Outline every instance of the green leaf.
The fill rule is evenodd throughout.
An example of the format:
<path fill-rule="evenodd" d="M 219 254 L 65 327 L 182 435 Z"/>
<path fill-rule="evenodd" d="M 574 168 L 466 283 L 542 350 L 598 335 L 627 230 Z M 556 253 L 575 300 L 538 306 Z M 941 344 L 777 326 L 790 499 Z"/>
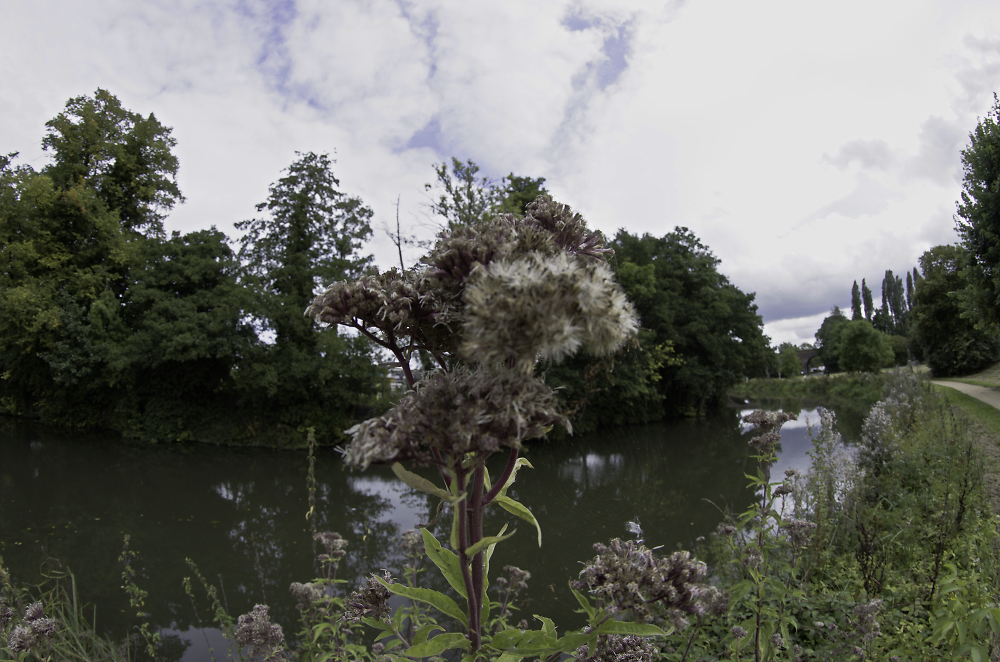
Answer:
<path fill-rule="evenodd" d="M 492 638 L 491 646 L 496 649 L 515 653 L 523 657 L 533 655 L 543 655 L 558 651 L 558 641 L 541 630 L 531 630 L 522 632 L 512 628 L 499 633 Z"/>
<path fill-rule="evenodd" d="M 556 647 L 565 652 L 572 652 L 584 645 L 588 645 L 592 652 L 595 648 L 597 636 L 595 633 L 574 632 L 566 635 L 558 640 Z"/>
<path fill-rule="evenodd" d="M 409 657 L 426 657 L 438 655 L 447 650 L 458 648 L 466 650 L 470 649 L 470 643 L 465 635 L 458 633 L 442 633 L 420 644 L 415 645 L 406 650 L 404 654 Z"/>
<path fill-rule="evenodd" d="M 503 653 L 497 660 L 497 662 L 517 662 L 523 658 L 523 656 L 510 653 Z"/>
<path fill-rule="evenodd" d="M 538 545 L 541 546 L 542 542 L 542 532 L 539 524 L 531 512 L 524 506 L 520 503 L 508 497 L 502 495 L 498 495 L 495 500 L 499 505 L 512 514 L 531 524 L 536 528 L 538 536 Z"/>
<path fill-rule="evenodd" d="M 467 627 L 467 619 L 465 614 L 450 597 L 431 589 L 409 587 L 398 584 L 390 584 L 383 579 L 376 576 L 377 581 L 394 594 L 428 604 L 439 611 L 460 621 L 463 625 Z"/>
<path fill-rule="evenodd" d="M 459 526 L 459 518 L 457 512 L 453 512 L 453 519 L 449 542 L 452 549 L 456 551 L 460 549 L 459 542 L 460 541 L 458 528 Z"/>
<path fill-rule="evenodd" d="M 421 644 L 428 640 L 430 633 L 436 630 L 444 631 L 444 628 L 436 624 L 429 624 L 420 628 L 414 635 L 412 644 L 414 645 Z"/>
<path fill-rule="evenodd" d="M 499 492 L 497 496 L 506 496 L 506 493 L 509 488 L 515 481 L 518 470 L 523 466 L 533 469 L 534 468 L 528 460 L 522 457 L 517 459 L 514 467 L 510 475 L 504 485 Z"/>
<path fill-rule="evenodd" d="M 445 490 L 435 485 L 430 481 L 404 468 L 399 462 L 392 464 L 392 470 L 400 480 L 410 487 L 419 491 L 431 494 L 449 502 L 454 506 L 466 497 L 466 493 L 456 496 Z"/>
<path fill-rule="evenodd" d="M 617 621 L 611 620 L 604 623 L 593 632 L 596 634 L 615 634 L 628 635 L 651 636 L 664 636 L 668 633 L 655 625 L 621 621 Z"/>
<path fill-rule="evenodd" d="M 486 537 L 484 537 L 465 551 L 466 557 L 471 558 L 488 547 L 511 537 L 516 533 L 516 529 L 506 535 Z"/>
<path fill-rule="evenodd" d="M 581 593 L 575 589 L 571 588 L 571 591 L 581 606 L 583 610 L 588 616 L 588 618 L 592 620 L 597 610 L 592 606 L 587 598 Z"/>
<path fill-rule="evenodd" d="M 392 633 L 392 629 L 391 625 L 380 620 L 369 617 L 362 617 L 361 621 L 365 624 L 371 627 L 384 631 Z"/>
<path fill-rule="evenodd" d="M 467 596 L 458 556 L 453 552 L 442 547 L 430 531 L 425 528 L 420 529 L 424 542 L 425 552 L 432 562 L 436 565 L 450 585 L 463 599 L 467 600 Z"/>
<path fill-rule="evenodd" d="M 484 585 L 488 586 L 488 581 L 490 566 L 490 562 L 496 546 L 494 543 L 488 547 L 484 556 Z M 498 537 L 504 534 L 508 525 L 504 524 L 498 534 Z"/>
<path fill-rule="evenodd" d="M 535 614 L 534 617 L 539 620 L 543 623 L 542 631 L 548 635 L 555 638 L 557 637 L 556 629 L 554 623 L 551 619 Z"/>

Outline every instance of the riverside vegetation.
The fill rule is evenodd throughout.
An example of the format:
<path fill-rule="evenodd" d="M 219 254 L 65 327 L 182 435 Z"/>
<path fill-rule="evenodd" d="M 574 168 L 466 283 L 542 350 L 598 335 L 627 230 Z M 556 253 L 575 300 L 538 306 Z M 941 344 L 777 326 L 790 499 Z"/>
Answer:
<path fill-rule="evenodd" d="M 483 512 L 499 505 L 541 540 L 542 528 L 528 508 L 508 496 L 520 470 L 532 467 L 519 455 L 523 442 L 570 423 L 536 369 L 539 356 L 555 361 L 579 350 L 599 355 L 612 352 L 636 331 L 634 311 L 606 265 L 609 252 L 600 233 L 590 232 L 578 214 L 544 196 L 532 203 L 525 217 L 506 216 L 443 236 L 420 270 L 396 271 L 336 284 L 317 298 L 308 313 L 325 322 L 350 325 L 395 356 L 412 389 L 394 408 L 351 429 L 344 462 L 360 470 L 373 463 L 390 463 L 400 480 L 439 499 L 438 517 L 451 523 L 448 540 L 438 540 L 427 526 L 404 535 L 402 582 L 383 569 L 351 593 L 335 573 L 348 542 L 333 532 L 318 532 L 320 578 L 290 587 L 302 614 L 299 635 L 288 638 L 263 604 L 234 620 L 213 588 L 191 568 L 213 603 L 216 625 L 231 637 L 230 659 L 381 660 L 431 658 L 517 660 L 521 658 L 603 660 L 935 659 L 991 656 L 1000 630 L 996 523 L 982 489 L 983 460 L 961 425 L 918 377 L 904 370 L 888 375 L 864 425 L 862 444 L 855 454 L 844 448 L 827 413 L 815 433 L 811 472 L 774 477 L 770 472 L 787 414 L 756 411 L 744 419 L 756 431 L 749 444 L 758 469 L 749 478 L 760 500 L 744 513 L 728 513 L 715 534 L 692 550 L 662 554 L 645 546 L 639 525 L 628 524 L 634 538 L 595 544 L 596 555 L 570 584 L 586 626 L 563 631 L 543 615 L 519 614 L 517 596 L 530 578 L 529 571 L 508 564 L 497 578 L 507 526 L 490 536 L 483 529 Z M 151 629 L 139 630 L 139 640 L 115 646 L 93 635 L 63 577 L 45 594 L 31 593 L 3 578 L 3 653 L 11 659 L 129 659 L 166 654 Z M 408 370 L 410 355 L 425 351 L 439 367 L 417 385 Z M 124 582 L 140 613 L 145 595 L 135 584 L 126 549 Z M 497 451 L 508 456 L 502 473 L 490 477 L 485 459 Z M 440 484 L 413 472 L 402 463 L 431 467 Z"/>

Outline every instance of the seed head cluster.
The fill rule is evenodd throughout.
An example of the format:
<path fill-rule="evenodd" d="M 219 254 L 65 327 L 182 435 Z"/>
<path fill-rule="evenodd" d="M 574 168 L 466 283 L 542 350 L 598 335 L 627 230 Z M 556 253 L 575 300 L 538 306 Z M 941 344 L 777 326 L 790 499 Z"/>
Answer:
<path fill-rule="evenodd" d="M 283 633 L 280 625 L 270 623 L 268 605 L 257 604 L 250 613 L 239 616 L 235 636 L 235 643 L 242 648 L 251 647 L 253 656 L 266 655 L 266 659 L 278 659 L 273 656 L 275 647 L 279 646 L 283 640 Z"/>
<path fill-rule="evenodd" d="M 749 446 L 762 455 L 770 455 L 780 441 L 780 428 L 785 422 L 796 419 L 796 416 L 783 412 L 773 412 L 761 410 L 756 410 L 750 414 L 746 415 L 741 419 L 746 423 L 750 423 L 759 434 L 749 441 Z"/>
<path fill-rule="evenodd" d="M 466 453 L 480 451 L 488 454 L 502 447 L 520 448 L 524 440 L 543 436 L 555 424 L 570 430 L 572 426 L 561 410 L 556 394 L 539 379 L 502 367 L 489 368 L 481 366 L 474 370 L 461 368 L 449 373 L 437 372 L 425 377 L 415 390 L 405 395 L 398 405 L 381 417 L 370 419 L 346 431 L 353 438 L 345 453 L 345 462 L 350 466 L 363 469 L 373 463 L 388 463 L 407 460 L 426 465 L 433 457 L 433 449 L 451 457 L 460 457 Z"/>
<path fill-rule="evenodd" d="M 36 602 L 31 604 L 26 608 L 26 612 L 21 624 L 16 625 L 8 638 L 8 645 L 12 652 L 18 653 L 27 652 L 46 643 L 56 630 L 57 624 L 54 619 L 44 617 L 42 602 Z"/>
<path fill-rule="evenodd" d="M 367 617 L 386 622 L 391 612 L 388 602 L 391 594 L 372 574 L 358 590 L 354 592 L 345 600 L 344 615 L 345 620 L 353 622 L 360 622 L 362 618 Z M 393 579 L 389 572 L 385 570 L 383 578 L 387 583 L 392 583 Z"/>
<path fill-rule="evenodd" d="M 680 630 L 688 625 L 687 615 L 705 615 L 716 595 L 704 582 L 707 572 L 705 564 L 692 559 L 688 552 L 680 551 L 666 557 L 656 557 L 653 552 L 637 542 L 614 539 L 607 546 L 600 543 L 593 545 L 598 554 L 580 573 L 579 579 L 572 584 L 575 589 L 589 591 L 604 602 L 611 613 L 624 613 L 636 621 L 661 625 L 671 624 Z"/>
<path fill-rule="evenodd" d="M 651 662 L 660 652 L 649 639 L 635 635 L 599 635 L 595 649 L 592 653 L 587 645 L 576 650 L 576 658 L 588 662 Z"/>
<path fill-rule="evenodd" d="M 607 356 L 622 346 L 639 329 L 634 308 L 614 279 L 606 261 L 611 254 L 601 233 L 589 230 L 580 214 L 546 196 L 539 196 L 528 208 L 524 218 L 506 214 L 473 226 L 454 228 L 442 234 L 434 248 L 416 268 L 366 276 L 356 281 L 335 283 L 315 299 L 305 313 L 322 323 L 352 326 L 399 356 L 408 356 L 414 347 L 431 352 L 444 372 L 428 376 L 390 412 L 348 430 L 353 439 L 345 452 L 348 465 L 355 467 L 406 460 L 424 464 L 440 453 L 452 461 L 472 451 L 484 457 L 501 447 L 518 448 L 524 440 L 542 436 L 555 424 L 570 428 L 554 394 L 533 372 L 538 359 L 558 361 L 578 351 Z"/>

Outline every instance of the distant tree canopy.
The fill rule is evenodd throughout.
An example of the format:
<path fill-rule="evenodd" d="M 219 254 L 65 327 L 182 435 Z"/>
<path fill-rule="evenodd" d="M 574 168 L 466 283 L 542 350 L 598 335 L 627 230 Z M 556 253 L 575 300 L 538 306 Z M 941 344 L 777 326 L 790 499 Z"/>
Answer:
<path fill-rule="evenodd" d="M 523 217 L 529 204 L 539 196 L 548 193 L 544 186 L 545 178 L 536 178 L 517 176 L 512 173 L 498 181 L 488 176 L 480 174 L 480 167 L 470 159 L 464 163 L 452 156 L 450 170 L 446 162 L 434 165 L 436 182 L 425 184 L 425 190 L 434 194 L 429 207 L 432 213 L 443 220 L 447 229 L 484 222 L 498 214 L 510 213 Z"/>
<path fill-rule="evenodd" d="M 866 320 L 850 321 L 843 325 L 839 337 L 841 349 L 839 359 L 839 365 L 841 369 L 851 372 L 876 372 L 883 367 L 891 365 L 894 357 L 892 348 L 888 337 L 874 328 L 871 323 Z"/>
<path fill-rule="evenodd" d="M 620 229 L 610 245 L 615 249 L 618 278 L 637 307 L 643 328 L 652 331 L 655 344 L 669 342 L 680 362 L 662 367 L 659 388 L 667 407 L 675 411 L 701 411 L 720 402 L 729 388 L 744 377 L 762 372 L 768 345 L 753 294 L 745 294 L 718 271 L 719 260 L 687 228 L 679 227 L 659 239 L 648 234 L 638 237 Z"/>
<path fill-rule="evenodd" d="M 824 319 L 819 330 L 815 333 L 816 345 L 819 349 L 819 357 L 825 368 L 826 372 L 836 372 L 840 370 L 840 356 L 842 348 L 841 333 L 849 320 L 843 314 L 838 307 L 834 307 L 829 316 Z M 857 285 L 855 281 L 854 290 L 857 293 Z"/>
<path fill-rule="evenodd" d="M 935 376 L 946 376 L 967 374 L 987 366 L 1000 358 L 1000 344 L 991 328 L 977 326 L 978 315 L 968 309 L 967 303 L 976 297 L 970 291 L 974 283 L 967 278 L 969 254 L 961 246 L 937 246 L 926 252 L 919 258 L 922 277 L 916 284 L 914 299 L 915 335 L 922 347 L 926 361 Z"/>
<path fill-rule="evenodd" d="M 292 436 L 298 426 L 314 425 L 331 441 L 349 424 L 352 408 L 375 388 L 376 375 L 363 342 L 319 335 L 301 315 L 321 280 L 358 274 L 371 260 L 356 253 L 367 235 L 370 212 L 358 201 L 333 190 L 328 159 L 311 154 L 296 162 L 261 209 L 270 212 L 266 222 L 247 222 L 242 266 L 222 233 L 214 229 L 164 237 L 163 222 L 166 212 L 183 199 L 177 184 L 177 163 L 171 131 L 155 119 L 126 110 L 112 94 L 99 89 L 94 96 L 70 99 L 64 111 L 49 123 L 43 143 L 54 161 L 37 172 L 9 155 L 0 159 L 0 369 L 0 410 L 57 424 L 107 427 L 146 441 L 193 439 L 246 443 Z M 258 338 L 247 317 L 255 317 L 287 345 L 310 350 L 277 354 Z"/>

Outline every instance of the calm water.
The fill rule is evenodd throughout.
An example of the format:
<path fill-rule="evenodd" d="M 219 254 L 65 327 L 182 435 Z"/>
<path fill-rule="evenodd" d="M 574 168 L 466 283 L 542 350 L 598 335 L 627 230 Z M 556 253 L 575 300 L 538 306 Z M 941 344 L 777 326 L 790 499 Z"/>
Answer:
<path fill-rule="evenodd" d="M 298 631 L 297 614 L 287 586 L 314 578 L 314 549 L 307 524 L 306 453 L 223 449 L 203 446 L 131 447 L 118 441 L 7 421 L 0 429 L 0 555 L 18 582 L 38 582 L 48 559 L 57 559 L 75 574 L 80 595 L 96 612 L 99 628 L 121 635 L 134 625 L 122 586 L 119 555 L 124 534 L 131 534 L 131 549 L 138 552 L 139 585 L 150 594 L 146 605 L 153 623 L 178 637 L 178 655 L 191 662 L 210 659 L 205 642 L 207 636 L 219 652 L 216 631 L 199 629 L 198 615 L 206 626 L 210 620 L 203 591 L 196 589 L 198 614 L 181 587 L 182 578 L 191 575 L 184 558 L 192 558 L 210 581 L 223 589 L 231 614 L 248 612 L 257 601 L 270 603 L 272 616 L 289 635 Z M 592 543 L 626 536 L 625 521 L 639 521 L 647 543 L 671 551 L 711 532 L 721 520 L 720 509 L 744 510 L 752 499 L 743 474 L 754 471 L 736 409 L 707 421 L 681 421 L 618 429 L 556 443 L 533 443 L 527 455 L 536 469 L 522 471 L 511 494 L 533 510 L 543 529 L 543 546 L 538 548 L 534 531 L 498 508 L 492 510 L 486 524 L 488 535 L 509 521 L 519 533 L 498 547 L 492 567 L 514 564 L 533 573 L 524 614 L 545 613 L 564 628 L 581 625 L 566 583 L 593 554 Z M 399 575 L 398 535 L 417 524 L 429 521 L 437 504 L 400 484 L 388 470 L 374 467 L 363 473 L 344 472 L 336 452 L 321 451 L 316 464 L 318 529 L 337 531 L 351 542 L 339 575 L 355 584 L 366 573 L 386 567 Z M 811 408 L 783 428 L 782 456 L 774 476 L 787 468 L 808 468 L 807 422 L 819 422 Z M 846 439 L 856 438 L 861 420 L 844 415 L 839 426 Z M 445 541 L 449 522 L 441 522 L 438 538 Z"/>

